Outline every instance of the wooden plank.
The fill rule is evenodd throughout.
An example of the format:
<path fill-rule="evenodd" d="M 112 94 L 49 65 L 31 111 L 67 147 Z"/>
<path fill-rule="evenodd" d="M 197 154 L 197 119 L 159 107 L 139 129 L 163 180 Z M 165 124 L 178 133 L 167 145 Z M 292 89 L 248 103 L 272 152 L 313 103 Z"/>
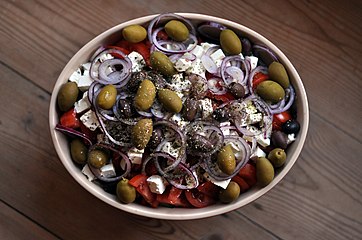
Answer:
<path fill-rule="evenodd" d="M 362 130 L 359 126 L 359 120 L 362 115 L 362 111 L 358 103 L 362 101 L 360 92 L 362 88 L 361 82 L 362 72 L 357 60 L 362 57 L 361 30 L 361 17 L 358 4 L 353 5 L 335 1 L 326 6 L 324 4 L 300 2 L 296 3 L 281 1 L 276 4 L 269 4 L 256 2 L 251 5 L 244 4 L 240 5 L 234 1 L 225 1 L 210 5 L 199 2 L 192 2 L 194 11 L 227 18 L 244 24 L 263 34 L 283 50 L 295 65 L 305 83 L 312 111 L 332 123 L 339 126 L 347 133 L 356 139 L 362 134 Z M 82 3 L 73 0 L 64 2 L 52 1 L 41 2 L 27 1 L 11 3 L 5 1 L 1 3 L 3 11 L 0 24 L 0 44 L 5 45 L 11 41 L 11 45 L 0 50 L 0 58 L 8 65 L 45 89 L 51 91 L 53 84 L 66 63 L 79 48 L 97 34 L 121 22 L 134 17 L 158 12 L 166 12 L 172 9 L 187 9 L 190 1 L 174 1 L 167 6 L 160 2 L 152 2 L 151 7 L 137 7 L 144 6 L 144 1 L 139 1 L 134 5 L 125 2 L 109 1 L 102 6 L 88 0 L 86 8 Z M 340 112 L 354 112 L 360 118 L 347 118 Z M 333 17 L 335 13 L 334 8 L 340 11 L 339 17 Z M 128 11 L 123 11 L 127 7 Z"/>
<path fill-rule="evenodd" d="M 22 215 L 18 212 L 11 208 L 7 205 L 0 201 L 0 239 L 4 240 L 27 239 L 36 239 L 40 240 L 42 239 L 46 240 L 59 239 L 45 229 L 39 226 L 29 219 Z"/>
<path fill-rule="evenodd" d="M 121 236 L 124 239 L 141 239 L 146 233 L 148 239 L 165 239 L 169 238 L 192 239 L 199 239 L 203 237 L 236 238 L 242 232 L 252 231 L 249 236 L 254 239 L 273 239 L 274 236 L 246 218 L 235 213 L 203 220 L 193 221 L 171 221 L 153 220 L 124 213 L 100 201 L 83 189 L 74 181 L 61 164 L 53 149 L 49 133 L 46 129 L 48 125 L 48 119 L 47 115 L 49 95 L 34 85 L 0 64 L 0 71 L 3 77 L 0 95 L 4 99 L 9 99 L 13 96 L 17 97 L 17 101 L 9 101 L 7 105 L 0 105 L 1 116 L 0 121 L 0 150 L 4 165 L 0 170 L 0 184 L 1 200 L 5 202 L 25 215 L 38 222 L 58 236 L 65 239 L 113 239 Z M 218 225 L 214 229 L 210 230 L 209 226 Z"/>

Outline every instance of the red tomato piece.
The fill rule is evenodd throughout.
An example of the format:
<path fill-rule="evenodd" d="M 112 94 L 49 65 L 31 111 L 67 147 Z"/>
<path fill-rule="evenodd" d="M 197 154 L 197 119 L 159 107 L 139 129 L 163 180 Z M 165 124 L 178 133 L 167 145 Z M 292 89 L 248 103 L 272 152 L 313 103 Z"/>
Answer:
<path fill-rule="evenodd" d="M 131 52 L 127 49 L 122 47 L 116 46 L 108 46 L 105 48 L 110 49 L 115 49 L 121 51 L 126 55 L 127 55 Z M 123 56 L 119 54 L 115 53 L 112 53 L 112 56 L 120 59 L 123 59 Z"/>
<path fill-rule="evenodd" d="M 281 130 L 283 124 L 287 121 L 291 119 L 293 119 L 292 118 L 291 114 L 287 111 L 285 111 L 278 114 L 274 114 L 273 116 L 273 120 L 272 124 L 273 130 Z"/>
<path fill-rule="evenodd" d="M 208 90 L 207 97 L 208 97 L 215 100 L 223 102 L 228 102 L 236 99 L 234 97 L 231 93 L 228 92 L 224 94 L 220 95 L 216 95 L 212 93 L 209 91 Z"/>
<path fill-rule="evenodd" d="M 240 192 L 244 192 L 248 190 L 250 187 L 246 181 L 241 177 L 238 175 L 237 175 L 233 177 L 232 180 L 232 181 L 236 182 L 239 186 L 240 188 Z"/>
<path fill-rule="evenodd" d="M 221 188 L 209 181 L 203 183 L 197 187 L 198 191 L 202 193 L 202 194 L 209 195 L 207 196 L 214 198 L 212 199 L 217 199 L 219 194 L 220 189 Z"/>
<path fill-rule="evenodd" d="M 155 208 L 157 207 L 159 203 L 156 198 L 157 198 L 157 194 L 151 192 L 148 185 L 147 180 L 148 177 L 147 176 L 142 174 L 138 174 L 131 179 L 129 180 L 129 184 L 136 188 L 137 192 L 146 200 L 148 204 Z"/>
<path fill-rule="evenodd" d="M 160 40 L 168 40 L 169 38 L 169 37 L 165 31 L 163 30 L 162 30 L 158 32 L 157 35 L 157 39 Z"/>
<path fill-rule="evenodd" d="M 60 124 L 63 126 L 71 128 L 79 128 L 80 126 L 80 120 L 78 118 L 74 108 L 71 109 L 63 114 L 60 118 Z"/>
<path fill-rule="evenodd" d="M 116 46 L 120 47 L 129 51 L 130 49 L 130 45 L 131 43 L 125 40 L 122 40 L 118 42 L 117 41 Z"/>
<path fill-rule="evenodd" d="M 186 200 L 185 196 L 183 193 L 184 191 L 173 186 L 172 185 L 170 189 L 169 187 L 163 194 L 158 194 L 157 196 L 157 200 L 158 202 L 174 206 L 183 207 L 191 207 L 190 203 Z"/>
<path fill-rule="evenodd" d="M 186 190 L 185 192 L 186 198 L 191 205 L 197 208 L 201 208 L 209 206 L 215 203 L 216 201 L 216 200 L 209 196 L 200 192 L 198 189 L 194 189 L 190 190 Z"/>
<path fill-rule="evenodd" d="M 249 186 L 250 187 L 251 187 L 256 184 L 256 170 L 255 166 L 249 163 L 248 163 L 242 168 L 241 168 L 238 174 L 241 178 L 242 177 Z"/>
<path fill-rule="evenodd" d="M 150 49 L 145 43 L 141 42 L 137 43 L 130 43 L 130 51 L 135 51 L 142 55 L 147 64 L 148 65 L 149 65 L 150 57 Z"/>
<path fill-rule="evenodd" d="M 252 80 L 253 88 L 254 90 L 257 86 L 257 85 L 266 80 L 269 79 L 269 76 L 260 72 L 256 73 L 253 77 L 253 82 Z"/>

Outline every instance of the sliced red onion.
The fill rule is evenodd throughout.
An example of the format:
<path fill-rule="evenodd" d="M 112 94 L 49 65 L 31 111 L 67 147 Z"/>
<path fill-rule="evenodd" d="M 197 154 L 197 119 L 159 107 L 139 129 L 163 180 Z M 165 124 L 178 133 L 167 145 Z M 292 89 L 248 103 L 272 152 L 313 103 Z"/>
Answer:
<path fill-rule="evenodd" d="M 87 135 L 72 128 L 66 127 L 59 124 L 58 123 L 55 127 L 55 130 L 59 131 L 69 136 L 74 137 L 79 137 L 85 140 L 87 145 L 92 145 L 92 141 L 91 140 Z"/>
<path fill-rule="evenodd" d="M 113 182 L 118 181 L 123 177 L 125 177 L 130 173 L 132 164 L 130 160 L 127 155 L 120 151 L 108 145 L 104 144 L 94 144 L 89 150 L 89 152 L 95 149 L 100 148 L 106 149 L 116 153 L 122 158 L 125 162 L 126 169 L 125 170 L 121 175 L 113 177 L 108 177 L 102 176 L 100 169 L 97 169 L 91 166 L 91 164 L 88 164 L 89 167 L 92 172 L 96 177 L 98 179 L 105 182 Z"/>
<path fill-rule="evenodd" d="M 93 54 L 90 58 L 90 62 L 91 62 L 102 52 L 107 48 L 103 46 L 100 46 Z"/>
<path fill-rule="evenodd" d="M 150 110 L 154 117 L 155 116 L 156 118 L 163 119 L 164 119 L 166 115 L 167 112 L 164 111 L 161 104 L 157 101 L 155 101 L 151 108 L 151 110 Z"/>
<path fill-rule="evenodd" d="M 151 118 L 153 115 L 151 111 L 148 112 L 144 111 L 143 111 L 136 109 L 137 113 L 142 116 L 145 117 Z"/>
<path fill-rule="evenodd" d="M 218 42 L 219 40 L 220 34 L 222 30 L 226 29 L 226 27 L 225 26 L 215 22 L 204 22 L 197 27 L 198 32 L 205 37 L 214 41 Z"/>
<path fill-rule="evenodd" d="M 246 82 L 249 76 L 250 68 L 250 64 L 247 60 L 243 59 L 238 55 L 233 55 L 235 56 L 228 56 L 223 59 L 220 69 L 221 73 L 221 78 L 224 80 L 225 84 L 230 84 L 230 80 L 227 78 L 230 76 L 228 72 L 226 71 L 228 67 L 228 63 L 232 62 L 233 61 L 237 62 L 241 62 L 242 66 L 244 69 L 239 68 L 241 71 L 244 70 L 244 75 L 243 79 L 242 79 L 237 82 L 243 85 L 246 85 Z M 232 68 L 233 71 L 231 72 L 235 72 L 235 68 Z"/>
<path fill-rule="evenodd" d="M 253 104 L 258 110 L 260 112 L 263 114 L 263 118 L 262 122 L 263 126 L 259 129 L 254 129 L 256 130 L 252 131 L 248 129 L 248 124 L 247 126 L 243 126 L 242 122 L 243 118 L 241 117 L 234 117 L 233 122 L 234 120 L 234 124 L 240 133 L 247 136 L 254 136 L 266 133 L 271 127 L 272 125 L 272 115 L 268 106 L 263 100 L 255 96 L 249 96 L 249 97 L 243 100 L 242 104 L 247 107 L 247 101 L 251 101 Z"/>
<path fill-rule="evenodd" d="M 158 121 L 154 122 L 153 127 L 164 126 L 170 128 L 175 132 L 178 134 L 181 146 L 180 145 L 179 155 L 176 161 L 165 169 L 165 171 L 167 171 L 171 170 L 177 166 L 179 162 L 184 162 L 186 159 L 186 137 L 177 125 L 169 121 L 163 120 Z"/>
<path fill-rule="evenodd" d="M 286 90 L 285 88 L 286 93 L 285 98 L 281 101 L 287 101 L 287 103 L 275 109 L 272 109 L 270 110 L 272 114 L 277 114 L 288 110 L 292 105 L 294 101 L 295 97 L 295 92 L 292 86 L 290 85 Z"/>
<path fill-rule="evenodd" d="M 264 74 L 268 74 L 268 68 L 264 66 L 258 66 L 252 70 L 249 76 L 248 83 L 247 85 L 249 90 L 249 92 L 252 96 L 254 94 L 253 85 L 253 79 L 255 75 L 255 74 L 260 72 Z"/>
<path fill-rule="evenodd" d="M 211 58 L 211 57 L 205 54 L 201 57 L 201 62 L 207 71 L 212 74 L 216 74 L 218 72 L 218 68 L 214 61 Z"/>
<path fill-rule="evenodd" d="M 119 120 L 116 116 L 115 118 L 114 112 L 111 110 L 106 110 L 101 108 L 100 107 L 99 112 L 102 116 L 104 118 L 109 121 L 113 121 L 118 122 Z"/>
<path fill-rule="evenodd" d="M 253 47 L 253 51 L 254 55 L 261 59 L 268 67 L 273 61 L 278 61 L 278 59 L 276 55 L 270 49 L 266 47 L 261 45 L 255 44 Z"/>
<path fill-rule="evenodd" d="M 218 95 L 222 95 L 228 92 L 227 88 L 223 85 L 225 85 L 221 78 L 213 77 L 214 78 L 210 78 L 207 82 L 208 86 L 208 88 L 213 94 Z"/>
<path fill-rule="evenodd" d="M 88 90 L 88 96 L 87 94 L 89 102 L 92 103 L 93 101 L 94 96 L 95 92 L 97 92 L 102 86 L 102 85 L 95 81 L 93 81 Z"/>
<path fill-rule="evenodd" d="M 117 85 L 118 88 L 125 86 L 130 78 L 131 72 L 132 63 L 130 59 L 122 51 L 112 48 L 110 48 L 103 51 L 96 56 L 92 62 L 90 70 L 90 76 L 96 81 L 102 84 L 112 84 Z M 117 65 L 122 65 L 122 69 L 120 70 L 118 74 L 112 74 L 113 77 L 109 77 L 110 74 L 108 72 L 109 67 L 115 66 Z M 111 55 L 113 59 L 108 59 L 100 63 L 100 58 L 107 55 Z M 115 59 L 114 56 L 122 56 L 122 59 Z"/>
<path fill-rule="evenodd" d="M 169 57 L 169 58 L 172 63 L 176 63 L 183 55 L 184 54 L 171 54 Z"/>

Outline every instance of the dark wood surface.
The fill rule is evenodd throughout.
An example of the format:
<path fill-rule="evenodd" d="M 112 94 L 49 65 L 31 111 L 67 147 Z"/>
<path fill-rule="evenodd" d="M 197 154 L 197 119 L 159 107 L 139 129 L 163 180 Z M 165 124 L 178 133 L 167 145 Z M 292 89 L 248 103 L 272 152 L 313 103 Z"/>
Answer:
<path fill-rule="evenodd" d="M 111 0 L 103 1 L 80 1 L 76 0 L 58 1 L 12 1 L 0 0 L 0 122 L 0 239 L 214 239 L 362 239 L 362 164 L 361 155 L 362 85 L 362 2 L 358 0 L 352 1 L 200 1 L 191 0 L 153 1 L 138 0 L 128 1 Z M 259 32 L 276 44 L 292 61 L 299 72 L 307 90 L 310 107 L 310 128 L 304 149 L 294 167 L 274 189 L 256 201 L 243 208 L 220 216 L 190 221 L 168 221 L 143 218 L 116 210 L 94 197 L 76 183 L 61 164 L 52 145 L 48 124 L 48 107 L 53 86 L 62 69 L 78 49 L 98 34 L 119 23 L 136 17 L 163 12 L 197 12 L 225 18 L 238 22 Z"/>

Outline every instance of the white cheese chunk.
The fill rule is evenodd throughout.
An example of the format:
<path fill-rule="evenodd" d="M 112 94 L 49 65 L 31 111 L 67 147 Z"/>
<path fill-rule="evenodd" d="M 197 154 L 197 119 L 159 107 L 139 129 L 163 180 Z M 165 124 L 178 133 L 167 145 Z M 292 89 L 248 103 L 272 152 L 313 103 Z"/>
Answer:
<path fill-rule="evenodd" d="M 199 100 L 200 105 L 201 107 L 202 113 L 202 117 L 203 119 L 207 118 L 212 114 L 213 110 L 212 102 L 211 99 L 207 98 L 205 99 L 203 99 Z"/>
<path fill-rule="evenodd" d="M 92 84 L 93 80 L 90 76 L 89 74 L 91 63 L 84 63 L 86 64 L 82 64 L 69 78 L 69 81 L 77 83 L 78 88 L 83 92 L 87 91 L 88 90 L 90 85 Z"/>
<path fill-rule="evenodd" d="M 88 91 L 84 92 L 82 99 L 81 99 L 77 102 L 74 104 L 74 106 L 76 113 L 80 113 L 90 108 L 91 106 L 91 105 L 88 98 L 88 92 L 86 92 Z"/>
<path fill-rule="evenodd" d="M 266 157 L 266 153 L 261 149 L 257 146 L 254 153 L 251 155 L 251 158 L 258 157 Z"/>
<path fill-rule="evenodd" d="M 116 175 L 116 174 L 113 164 L 107 164 L 100 168 L 101 174 L 104 177 L 108 178 L 115 177 Z"/>
<path fill-rule="evenodd" d="M 295 135 L 293 132 L 292 134 L 288 134 L 287 137 L 288 138 L 287 142 L 288 144 L 296 140 Z"/>
<path fill-rule="evenodd" d="M 264 147 L 265 147 L 269 146 L 271 142 L 270 140 L 271 139 L 267 137 L 266 139 L 264 136 L 264 134 L 259 134 L 261 135 L 256 136 L 257 143 Z"/>
<path fill-rule="evenodd" d="M 146 65 L 146 63 L 142 55 L 137 52 L 134 51 L 128 54 L 128 58 L 131 60 L 132 66 L 132 72 L 140 72 Z"/>
<path fill-rule="evenodd" d="M 251 113 L 253 114 L 249 114 L 247 117 L 247 124 L 251 124 L 250 125 L 260 122 L 263 118 L 263 117 L 262 113 Z"/>
<path fill-rule="evenodd" d="M 247 56 L 245 57 L 248 61 L 249 59 L 249 61 L 251 65 L 251 70 L 255 69 L 257 66 L 258 62 L 258 58 L 254 56 Z"/>
<path fill-rule="evenodd" d="M 142 163 L 142 159 L 144 151 L 144 149 L 140 150 L 134 147 L 130 149 L 127 153 L 128 156 L 130 160 L 133 164 L 140 164 Z"/>
<path fill-rule="evenodd" d="M 157 175 L 153 175 L 147 178 L 147 182 L 151 192 L 158 194 L 162 194 L 165 190 L 166 189 L 166 185 L 164 180 L 161 176 Z"/>
<path fill-rule="evenodd" d="M 95 175 L 92 172 L 87 164 L 83 167 L 82 172 L 86 177 L 89 181 L 92 181 L 96 179 Z"/>
<path fill-rule="evenodd" d="M 229 179 L 221 181 L 216 180 L 213 178 L 207 173 L 205 173 L 204 176 L 206 179 L 210 181 L 214 184 L 224 189 L 226 189 L 231 180 L 232 179 Z"/>
<path fill-rule="evenodd" d="M 196 58 L 200 59 L 204 53 L 204 48 L 201 46 L 200 45 L 196 45 L 195 48 L 190 52 L 196 56 Z"/>
<path fill-rule="evenodd" d="M 161 151 L 167 153 L 176 158 L 179 156 L 179 150 L 181 149 L 177 148 L 174 148 L 171 144 L 170 142 L 167 142 L 162 146 Z"/>
<path fill-rule="evenodd" d="M 218 46 L 218 45 L 205 42 L 204 42 L 200 44 L 203 49 L 205 52 L 211 47 Z"/>
<path fill-rule="evenodd" d="M 193 61 L 189 60 L 191 59 L 186 59 L 182 57 L 176 61 L 175 66 L 174 66 L 177 71 L 182 72 L 183 72 L 191 68 L 193 64 Z"/>
<path fill-rule="evenodd" d="M 213 52 L 210 56 L 210 57 L 216 64 L 216 61 L 221 60 L 225 57 L 225 55 L 223 51 L 221 50 L 223 49 L 218 49 L 217 51 Z"/>
<path fill-rule="evenodd" d="M 84 125 L 92 131 L 95 131 L 100 125 L 97 118 L 95 114 L 92 110 L 89 110 L 80 117 L 80 119 Z"/>
<path fill-rule="evenodd" d="M 171 89 L 177 92 L 180 92 L 189 91 L 189 90 L 191 87 L 191 82 L 187 79 L 184 78 L 183 73 L 176 73 L 178 74 L 174 74 L 171 79 L 171 83 L 169 85 Z"/>
<path fill-rule="evenodd" d="M 206 72 L 206 70 L 202 63 L 200 59 L 197 59 L 193 61 L 191 67 L 186 70 L 186 73 L 191 74 L 195 74 L 200 76 L 204 78 L 206 78 L 205 74 Z"/>

